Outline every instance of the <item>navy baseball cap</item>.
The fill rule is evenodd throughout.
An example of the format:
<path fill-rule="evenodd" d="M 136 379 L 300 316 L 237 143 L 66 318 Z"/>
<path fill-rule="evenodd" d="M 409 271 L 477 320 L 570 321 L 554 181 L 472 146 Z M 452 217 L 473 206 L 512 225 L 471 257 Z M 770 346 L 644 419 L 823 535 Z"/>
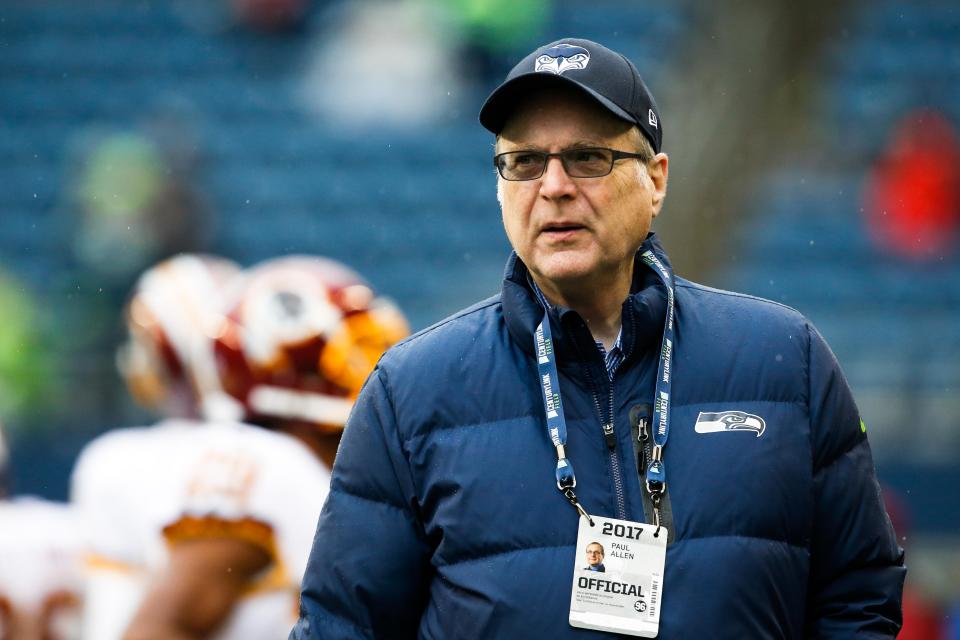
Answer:
<path fill-rule="evenodd" d="M 661 152 L 662 132 L 658 107 L 635 66 L 626 57 L 590 40 L 567 38 L 542 46 L 527 56 L 511 70 L 502 84 L 494 90 L 486 100 L 479 114 L 480 123 L 491 132 L 499 134 L 510 114 L 526 94 L 550 84 L 572 87 L 585 93 L 614 115 L 637 126 L 649 140 L 655 152 Z"/>

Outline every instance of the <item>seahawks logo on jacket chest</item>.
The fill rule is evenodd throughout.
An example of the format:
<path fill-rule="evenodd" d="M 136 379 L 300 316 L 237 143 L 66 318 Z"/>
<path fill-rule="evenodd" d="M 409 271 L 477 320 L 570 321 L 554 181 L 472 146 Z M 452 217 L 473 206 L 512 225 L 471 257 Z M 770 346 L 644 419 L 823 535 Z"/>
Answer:
<path fill-rule="evenodd" d="M 589 63 L 590 57 L 588 50 L 582 47 L 568 44 L 559 44 L 548 49 L 535 60 L 535 71 L 552 73 L 559 75 L 571 69 L 585 69 Z"/>
<path fill-rule="evenodd" d="M 694 430 L 698 433 L 711 433 L 727 431 L 750 431 L 755 433 L 758 438 L 765 432 L 765 420 L 760 416 L 740 411 L 732 410 L 719 412 L 699 412 Z"/>

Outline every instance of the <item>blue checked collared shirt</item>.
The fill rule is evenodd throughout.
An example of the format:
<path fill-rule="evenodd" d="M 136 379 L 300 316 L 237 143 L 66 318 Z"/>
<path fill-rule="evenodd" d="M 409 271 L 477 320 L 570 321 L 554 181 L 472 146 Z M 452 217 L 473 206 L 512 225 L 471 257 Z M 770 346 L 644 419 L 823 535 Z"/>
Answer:
<path fill-rule="evenodd" d="M 604 359 L 605 365 L 609 380 L 612 381 L 615 373 L 622 362 L 623 356 L 621 345 L 622 329 L 622 325 L 616 339 L 610 350 L 608 352 L 601 341 L 595 341 L 596 345 Z M 528 274 L 528 281 L 534 293 L 543 307 L 547 310 L 553 307 L 546 298 L 538 286 Z"/>

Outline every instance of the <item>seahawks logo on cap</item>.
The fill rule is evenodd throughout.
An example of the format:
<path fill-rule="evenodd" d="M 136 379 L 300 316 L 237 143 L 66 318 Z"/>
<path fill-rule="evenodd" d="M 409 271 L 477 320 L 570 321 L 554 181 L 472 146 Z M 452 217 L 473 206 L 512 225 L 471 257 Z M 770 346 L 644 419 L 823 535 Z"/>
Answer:
<path fill-rule="evenodd" d="M 535 59 L 535 72 L 547 72 L 559 75 L 571 69 L 585 69 L 589 63 L 590 57 L 588 50 L 582 47 L 563 43 L 553 46 Z"/>

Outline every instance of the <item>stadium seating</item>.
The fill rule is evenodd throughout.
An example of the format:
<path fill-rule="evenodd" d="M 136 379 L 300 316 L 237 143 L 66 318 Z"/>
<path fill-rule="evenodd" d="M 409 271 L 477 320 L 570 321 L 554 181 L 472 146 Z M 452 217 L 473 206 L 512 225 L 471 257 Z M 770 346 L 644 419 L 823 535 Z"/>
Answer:
<path fill-rule="evenodd" d="M 187 103 L 200 124 L 201 186 L 211 195 L 219 221 L 215 248 L 246 263 L 284 252 L 320 252 L 351 263 L 397 299 L 420 327 L 482 294 L 490 293 L 508 249 L 499 226 L 486 133 L 475 122 L 474 109 L 428 133 L 375 129 L 352 135 L 308 115 L 300 103 L 297 84 L 308 36 L 262 37 L 237 31 L 209 34 L 188 29 L 168 3 L 148 2 L 120 11 L 124 3 L 99 3 L 94 9 L 57 1 L 39 6 L 21 2 L 3 7 L 0 33 L 5 45 L 0 67 L 5 97 L 0 104 L 0 167 L 8 184 L 0 193 L 0 211 L 16 221 L 0 239 L 0 259 L 45 287 L 51 253 L 67 250 L 71 201 L 65 190 L 71 140 L 88 127 L 136 127 L 144 117 L 172 101 Z M 639 59 L 650 59 L 658 48 L 681 32 L 686 18 L 681 6 L 654 9 L 654 3 L 637 3 L 624 14 L 624 4 L 608 1 L 586 8 L 580 2 L 557 2 L 546 38 L 575 31 L 622 46 Z M 416 283 L 430 265 L 444 265 L 443 272 L 431 275 L 439 289 L 418 292 Z"/>
<path fill-rule="evenodd" d="M 5 181 L 0 193 L 0 266 L 14 272 L 44 300 L 59 301 L 89 290 L 90 275 L 79 289 L 78 262 L 72 251 L 77 224 L 76 200 L 69 190 L 84 142 L 97 133 L 142 130 L 151 118 L 170 112 L 192 126 L 199 165 L 190 175 L 217 218 L 211 249 L 246 264 L 287 252 L 322 253 L 350 264 L 401 305 L 417 329 L 496 291 L 509 248 L 502 232 L 490 158 L 490 135 L 475 121 L 479 100 L 490 87 L 478 80 L 456 112 L 432 127 L 401 131 L 378 126 L 355 132 L 314 116 L 304 103 L 302 82 L 311 53 L 327 32 L 337 29 L 345 0 L 316 3 L 311 25 L 296 33 L 263 35 L 236 29 L 193 28 L 182 12 L 213 11 L 217 3 L 106 0 L 92 4 L 55 0 L 41 3 L 13 0 L 0 4 L 0 173 Z M 542 33 L 532 33 L 530 45 L 576 33 L 617 46 L 650 69 L 648 81 L 663 71 L 656 52 L 681 40 L 691 18 L 690 3 L 556 0 Z M 63 420 L 75 434 L 127 421 L 129 410 L 113 371 L 112 340 L 89 330 L 70 342 L 69 370 L 62 372 L 69 390 L 79 379 L 102 392 L 85 394 L 85 404 Z M 44 465 L 27 462 L 20 487 L 62 497 L 73 448 L 50 447 Z M 119 301 L 108 296 L 84 298 L 84 305 L 58 305 L 54 332 L 77 336 L 78 323 L 87 323 L 97 303 L 101 319 L 115 316 Z M 43 442 L 23 445 L 26 459 L 45 449 Z"/>
<path fill-rule="evenodd" d="M 870 430 L 875 455 L 894 486 L 922 491 L 918 469 L 936 470 L 937 476 L 960 477 L 955 461 L 960 450 L 960 260 L 955 252 L 926 264 L 908 264 L 872 245 L 861 212 L 865 167 L 881 152 L 899 118 L 916 107 L 934 107 L 960 125 L 957 88 L 960 84 L 960 14 L 953 3 L 944 1 L 912 2 L 855 3 L 838 23 L 846 27 L 826 44 L 821 66 L 824 89 L 812 118 L 822 121 L 833 159 L 778 168 L 761 177 L 749 210 L 750 223 L 737 230 L 732 246 L 739 247 L 717 279 L 718 286 L 746 291 L 796 307 L 812 319 L 837 352 Z M 945 531 L 960 525 L 956 511 L 941 508 L 937 517 L 918 502 L 918 525 Z"/>

